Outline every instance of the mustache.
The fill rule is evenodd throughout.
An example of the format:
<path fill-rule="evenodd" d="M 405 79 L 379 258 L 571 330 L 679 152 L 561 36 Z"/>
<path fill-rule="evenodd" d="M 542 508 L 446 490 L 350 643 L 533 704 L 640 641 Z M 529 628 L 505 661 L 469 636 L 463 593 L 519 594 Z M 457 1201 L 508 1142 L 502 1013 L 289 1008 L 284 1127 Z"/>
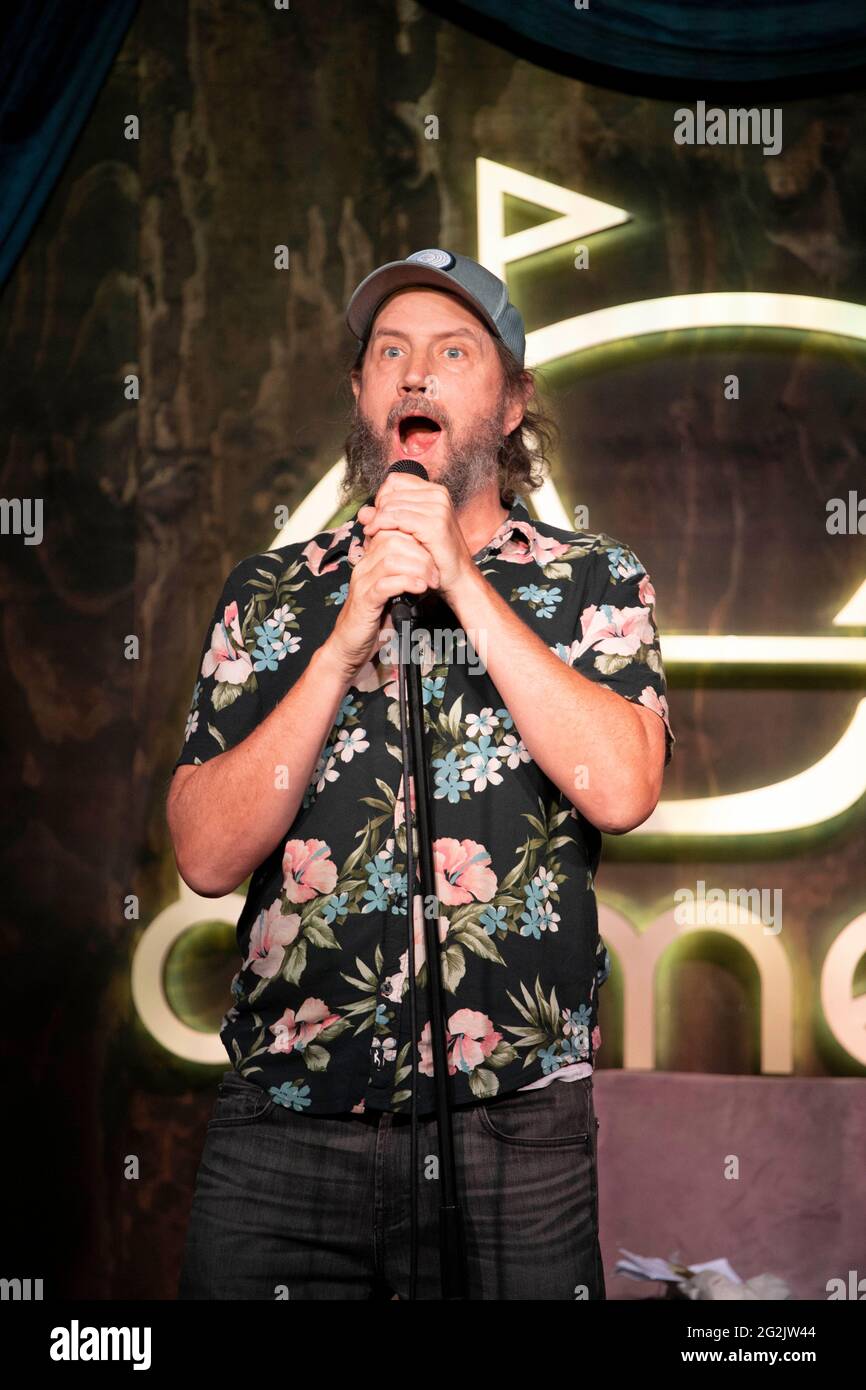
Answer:
<path fill-rule="evenodd" d="M 431 419 L 438 423 L 443 430 L 450 429 L 450 420 L 447 414 L 439 405 L 435 398 L 408 398 L 397 403 L 388 414 L 385 427 L 386 431 L 392 431 L 401 421 L 409 416 L 421 415 Z"/>

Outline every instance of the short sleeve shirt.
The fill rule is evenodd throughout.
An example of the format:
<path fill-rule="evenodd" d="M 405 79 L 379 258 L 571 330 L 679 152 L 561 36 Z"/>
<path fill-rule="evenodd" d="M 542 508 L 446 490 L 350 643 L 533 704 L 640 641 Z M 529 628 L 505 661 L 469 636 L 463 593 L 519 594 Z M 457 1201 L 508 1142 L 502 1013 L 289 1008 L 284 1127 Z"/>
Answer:
<path fill-rule="evenodd" d="M 386 646 L 358 674 L 338 710 L 299 810 L 284 839 L 252 874 L 237 929 L 240 964 L 220 1034 L 233 1067 L 287 1108 L 308 1114 L 409 1110 L 415 1057 L 419 1115 L 436 1110 L 420 882 L 415 895 L 416 1033 L 410 1029 L 405 805 L 396 671 Z M 595 882 L 602 835 L 536 765 L 467 633 L 438 594 L 425 605 L 426 644 L 419 647 L 432 800 L 433 840 L 450 1101 L 454 1105 L 514 1091 L 574 1064 L 591 1064 L 598 1046 L 597 993 L 611 969 L 598 928 Z M 357 515 L 311 539 L 247 557 L 230 572 L 207 629 L 178 765 L 203 763 L 238 745 L 290 690 L 333 627 L 365 543 Z M 475 561 L 485 578 L 554 654 L 580 674 L 653 711 L 665 723 L 667 763 L 673 745 L 651 580 L 633 551 L 606 535 L 572 531 L 532 520 L 520 498 Z"/>

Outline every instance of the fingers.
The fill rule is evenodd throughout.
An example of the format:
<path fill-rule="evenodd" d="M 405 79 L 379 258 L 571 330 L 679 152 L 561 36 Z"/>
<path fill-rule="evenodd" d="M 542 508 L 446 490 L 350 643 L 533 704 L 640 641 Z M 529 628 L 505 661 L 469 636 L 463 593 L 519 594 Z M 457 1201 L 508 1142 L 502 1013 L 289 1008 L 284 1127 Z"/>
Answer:
<path fill-rule="evenodd" d="M 429 584 L 427 576 L 420 574 L 398 573 L 385 575 L 373 582 L 369 592 L 372 600 L 380 607 L 393 598 L 404 593 L 423 594 L 434 585 Z"/>
<path fill-rule="evenodd" d="M 390 529 L 402 530 L 409 534 L 429 534 L 431 527 L 431 510 L 429 506 L 395 501 L 377 507 L 373 516 L 364 525 L 365 539 L 371 538 L 381 530 Z"/>
<path fill-rule="evenodd" d="M 387 530 L 368 544 L 364 555 L 355 567 L 353 577 L 359 591 L 370 602 L 380 609 L 387 600 L 404 592 L 419 594 L 439 587 L 440 579 L 438 569 L 425 548 L 409 535 L 395 530 Z"/>
<path fill-rule="evenodd" d="M 407 532 L 392 528 L 385 528 L 378 534 L 365 542 L 365 553 L 355 569 L 368 568 L 381 562 L 383 557 L 387 557 L 389 563 L 402 563 L 412 568 L 435 565 L 428 549 L 416 538 Z"/>

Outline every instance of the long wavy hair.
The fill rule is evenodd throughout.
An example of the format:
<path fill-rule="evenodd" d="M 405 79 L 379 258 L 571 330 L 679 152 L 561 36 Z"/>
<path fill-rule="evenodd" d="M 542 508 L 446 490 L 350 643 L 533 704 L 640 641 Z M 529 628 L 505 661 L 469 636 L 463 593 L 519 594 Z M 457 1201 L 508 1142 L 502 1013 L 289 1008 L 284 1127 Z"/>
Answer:
<path fill-rule="evenodd" d="M 516 496 L 526 497 L 541 486 L 548 472 L 554 449 L 559 439 L 559 430 L 555 421 L 545 408 L 538 395 L 537 373 L 521 365 L 499 337 L 490 333 L 503 370 L 503 384 L 509 400 L 516 396 L 525 400 L 524 414 L 521 423 L 503 439 L 498 452 L 499 488 L 503 503 L 510 508 Z M 361 489 L 359 477 L 348 459 L 341 489 L 344 502 L 357 495 Z M 351 365 L 349 375 L 362 369 L 367 346 L 363 343 Z"/>

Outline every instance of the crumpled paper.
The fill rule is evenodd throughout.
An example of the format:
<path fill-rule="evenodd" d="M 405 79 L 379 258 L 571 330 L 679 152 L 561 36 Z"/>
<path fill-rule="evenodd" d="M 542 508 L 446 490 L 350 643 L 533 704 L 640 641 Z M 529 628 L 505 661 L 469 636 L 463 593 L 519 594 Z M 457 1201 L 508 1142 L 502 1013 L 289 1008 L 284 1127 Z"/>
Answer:
<path fill-rule="evenodd" d="M 786 1300 L 792 1297 L 791 1290 L 784 1280 L 774 1274 L 764 1273 L 743 1281 L 725 1257 L 690 1265 L 679 1258 L 679 1251 L 669 1259 L 641 1256 L 620 1246 L 621 1259 L 617 1261 L 614 1273 L 621 1274 L 643 1281 L 660 1281 L 668 1285 L 668 1297 L 685 1297 L 692 1300 L 709 1301 L 731 1300 L 740 1301 L 765 1300 Z"/>
<path fill-rule="evenodd" d="M 680 1294 L 694 1301 L 737 1301 L 786 1300 L 792 1297 L 791 1290 L 784 1280 L 770 1273 L 761 1274 L 739 1283 L 733 1282 L 720 1272 L 712 1270 L 702 1270 L 676 1283 Z"/>

